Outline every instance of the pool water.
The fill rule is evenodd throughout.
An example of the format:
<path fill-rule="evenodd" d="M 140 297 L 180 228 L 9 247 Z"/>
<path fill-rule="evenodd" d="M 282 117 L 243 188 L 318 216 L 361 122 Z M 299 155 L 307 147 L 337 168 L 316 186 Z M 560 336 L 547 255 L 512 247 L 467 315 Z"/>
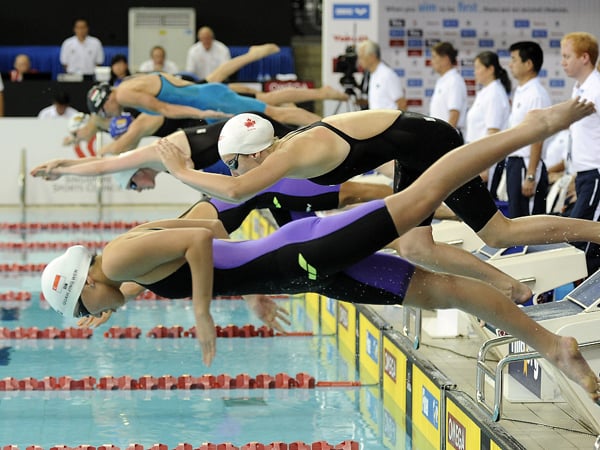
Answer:
<path fill-rule="evenodd" d="M 383 415 L 379 385 L 354 387 L 327 387 L 280 389 L 136 390 L 0 391 L 0 442 L 2 446 L 12 444 L 24 449 L 33 444 L 45 449 L 62 444 L 67 446 L 112 444 L 123 449 L 134 443 L 149 447 L 159 442 L 172 448 L 184 442 L 197 446 L 206 442 L 218 443 L 227 442 L 240 446 L 249 442 L 326 442 L 335 445 L 347 440 L 358 441 L 362 450 L 388 449 L 382 442 L 381 427 L 371 427 Z M 289 330 L 313 333 L 308 335 L 243 338 L 217 338 L 217 357 L 210 368 L 203 365 L 198 344 L 192 337 L 154 339 L 146 334 L 159 324 L 169 327 L 179 325 L 187 330 L 194 326 L 190 300 L 135 300 L 117 313 L 88 339 L 0 339 L 0 380 L 10 377 L 18 379 L 70 376 L 74 379 L 129 376 L 136 379 L 143 376 L 225 374 L 271 375 L 307 373 L 317 381 L 357 381 L 355 367 L 341 356 L 337 348 L 336 335 L 324 332 L 306 316 L 304 295 L 276 299 L 290 311 L 293 323 Z M 31 301 L 0 301 L 0 327 L 11 329 L 32 327 L 65 329 L 76 325 L 74 319 L 65 319 L 50 310 L 46 302 L 40 300 L 39 273 L 6 271 L 0 273 L 0 294 L 10 291 L 31 291 Z M 86 242 L 107 240 L 123 230 L 72 230 L 8 231 L 3 233 L 0 242 Z M 215 325 L 262 325 L 238 298 L 214 300 L 211 308 Z M 0 263 L 38 264 L 48 262 L 63 251 L 34 244 L 27 249 L 0 248 Z M 104 336 L 111 326 L 140 328 L 142 334 L 136 339 L 112 339 Z M 367 418 L 360 398 L 368 399 Z"/>

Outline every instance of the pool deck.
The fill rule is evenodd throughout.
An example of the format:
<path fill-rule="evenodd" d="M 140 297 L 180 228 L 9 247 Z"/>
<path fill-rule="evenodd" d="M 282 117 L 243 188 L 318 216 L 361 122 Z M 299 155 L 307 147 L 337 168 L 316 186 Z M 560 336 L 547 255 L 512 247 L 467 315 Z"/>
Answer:
<path fill-rule="evenodd" d="M 504 399 L 502 416 L 498 424 L 526 448 L 531 450 L 566 449 L 593 449 L 597 435 L 578 420 L 577 412 L 567 403 L 558 403 L 542 402 L 532 403 L 510 402 Z M 472 331 L 466 337 L 448 338 L 433 338 L 423 331 L 421 337 L 421 344 L 417 352 L 425 360 L 429 361 L 441 372 L 457 384 L 457 389 L 476 399 L 476 367 L 477 355 L 484 341 L 483 335 Z M 402 329 L 402 312 L 400 307 L 380 306 L 373 306 L 373 309 L 396 329 Z M 424 312 L 423 317 L 434 313 Z"/>

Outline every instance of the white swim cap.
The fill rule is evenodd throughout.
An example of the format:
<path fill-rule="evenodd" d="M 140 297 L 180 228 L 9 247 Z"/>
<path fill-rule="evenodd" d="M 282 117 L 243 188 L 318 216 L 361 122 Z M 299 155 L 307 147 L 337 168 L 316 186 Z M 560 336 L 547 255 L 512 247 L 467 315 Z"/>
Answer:
<path fill-rule="evenodd" d="M 81 128 L 87 124 L 89 120 L 89 115 L 82 112 L 80 112 L 70 117 L 68 124 L 68 131 L 71 133 L 75 133 Z"/>
<path fill-rule="evenodd" d="M 113 174 L 113 177 L 122 189 L 129 189 L 130 182 L 133 176 L 137 173 L 139 169 L 135 168 L 136 169 L 127 169 Z"/>
<path fill-rule="evenodd" d="M 246 155 L 258 152 L 270 146 L 273 142 L 275 135 L 273 125 L 267 120 L 258 115 L 250 113 L 243 113 L 230 118 L 221 130 L 218 142 L 218 149 L 221 156 L 229 154 L 242 154 Z"/>
<path fill-rule="evenodd" d="M 122 189 L 129 189 L 129 185 L 132 177 L 141 169 L 138 168 L 130 168 L 132 169 L 127 169 L 114 173 L 113 177 Z M 126 156 L 129 152 L 123 152 L 118 155 L 118 157 L 122 157 Z"/>
<path fill-rule="evenodd" d="M 45 268 L 42 274 L 41 281 L 42 292 L 45 298 L 53 309 L 60 314 L 69 317 L 78 317 L 81 315 L 78 301 L 85 284 L 92 256 L 86 247 L 78 244 L 67 249 L 64 254 L 52 260 Z"/>

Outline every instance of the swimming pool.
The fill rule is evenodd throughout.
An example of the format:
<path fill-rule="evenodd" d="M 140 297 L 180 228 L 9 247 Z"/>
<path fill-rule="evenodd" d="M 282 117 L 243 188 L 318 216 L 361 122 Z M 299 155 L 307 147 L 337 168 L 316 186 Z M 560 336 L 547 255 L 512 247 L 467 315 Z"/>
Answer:
<path fill-rule="evenodd" d="M 197 377 L 207 374 L 235 377 L 241 374 L 253 379 L 262 374 L 294 378 L 300 373 L 309 374 L 317 383 L 358 380 L 354 361 L 338 352 L 336 335 L 308 317 L 304 295 L 278 299 L 292 312 L 292 331 L 313 333 L 309 335 L 217 339 L 217 358 L 209 369 L 202 364 L 197 341 L 189 336 L 161 339 L 149 337 L 148 332 L 160 325 L 188 330 L 194 325 L 189 300 L 139 300 L 132 302 L 88 338 L 30 339 L 0 339 L 0 381 L 11 377 L 27 387 L 28 379 L 68 376 L 78 381 L 93 377 L 86 390 L 76 383 L 63 390 L 5 390 L 0 390 L 0 444 L 15 445 L 22 449 L 33 444 L 45 449 L 61 444 L 72 447 L 84 444 L 95 446 L 110 444 L 123 448 L 135 443 L 148 448 L 158 443 L 174 448 L 184 442 L 196 447 L 205 442 L 219 443 L 230 442 L 238 447 L 250 442 L 316 443 L 323 441 L 335 446 L 345 441 L 356 441 L 362 450 L 393 448 L 383 443 L 382 428 L 383 413 L 379 385 L 242 389 L 157 389 L 156 379 L 149 389 L 123 389 L 132 380 L 149 380 L 148 375 L 164 381 L 169 375 L 177 379 L 187 374 Z M 75 324 L 74 320 L 60 318 L 39 297 L 39 273 L 34 269 L 62 252 L 61 246 L 81 241 L 98 246 L 119 232 L 130 222 L 178 215 L 155 209 L 141 213 L 124 210 L 119 212 L 103 211 L 102 220 L 80 225 L 96 212 L 80 211 L 31 213 L 25 227 L 14 226 L 15 215 L 5 215 L 0 252 L 0 264 L 7 264 L 0 275 L 0 299 L 30 292 L 32 300 L 0 300 L 0 326 L 7 330 L 54 327 L 65 331 Z M 239 299 L 221 299 L 213 302 L 212 311 L 216 325 L 262 326 Z M 138 338 L 110 338 L 110 327 L 140 330 Z M 98 387 L 101 379 L 110 381 L 113 377 L 125 380 L 117 390 L 106 390 Z M 34 225 L 42 222 L 55 224 L 49 230 Z M 59 242 L 59 248 L 53 248 L 52 242 Z"/>

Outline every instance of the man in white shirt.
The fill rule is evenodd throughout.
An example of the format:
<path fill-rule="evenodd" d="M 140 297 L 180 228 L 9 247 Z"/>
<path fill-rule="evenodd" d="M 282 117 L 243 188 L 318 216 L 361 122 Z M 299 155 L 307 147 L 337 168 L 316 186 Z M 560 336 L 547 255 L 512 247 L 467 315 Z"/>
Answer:
<path fill-rule="evenodd" d="M 105 58 L 102 44 L 98 38 L 89 35 L 89 26 L 86 19 L 79 18 L 74 21 L 74 35 L 63 41 L 60 51 L 60 62 L 66 72 L 87 75 L 93 75 L 95 72 L 95 67 L 103 64 Z"/>
<path fill-rule="evenodd" d="M 596 112 L 570 128 L 571 136 L 571 154 L 570 169 L 576 174 L 575 185 L 577 200 L 571 212 L 571 217 L 589 219 L 598 221 L 600 214 L 599 208 L 600 198 L 597 187 L 600 182 L 600 114 L 597 107 Z M 576 32 L 565 35 L 561 41 L 561 64 L 566 75 L 575 80 L 571 97 L 579 97 L 592 102 L 596 105 L 600 105 L 600 74 L 596 68 L 599 50 L 597 38 L 590 33 L 582 32 Z M 590 274 L 600 268 L 600 249 L 598 245 L 583 243 L 576 245 L 585 251 L 588 270 Z"/>
<path fill-rule="evenodd" d="M 436 82 L 433 94 L 430 102 L 429 115 L 447 122 L 461 131 L 465 126 L 467 107 L 467 91 L 466 84 L 456 67 L 458 51 L 448 42 L 440 42 L 432 48 L 431 64 L 434 71 L 438 73 L 440 77 Z"/>
<path fill-rule="evenodd" d="M 368 102 L 368 109 L 398 109 L 405 110 L 407 105 L 404 89 L 400 78 L 394 70 L 381 60 L 380 48 L 378 44 L 370 40 L 364 40 L 358 46 L 357 55 L 359 64 L 369 75 L 369 80 L 367 92 Z"/>
<path fill-rule="evenodd" d="M 192 45 L 188 50 L 186 64 L 186 71 L 193 73 L 201 80 L 205 79 L 208 75 L 219 67 L 222 63 L 231 59 L 230 49 L 220 41 L 214 39 L 214 35 L 213 30 L 209 27 L 205 26 L 198 29 L 198 42 Z"/>
<path fill-rule="evenodd" d="M 543 159 L 544 141 L 520 148 L 509 156 L 506 161 L 506 184 L 508 199 L 509 217 L 513 218 L 537 214 L 544 214 L 546 210 L 546 197 L 548 189 L 548 175 Z M 513 44 L 509 47 L 511 58 L 509 68 L 514 78 L 518 84 L 513 97 L 509 122 L 510 127 L 515 126 L 521 122 L 529 110 L 549 107 L 552 103 L 548 92 L 541 83 L 538 75 L 543 63 L 543 52 L 539 44 L 531 41 L 521 41 Z"/>
<path fill-rule="evenodd" d="M 69 94 L 63 91 L 59 91 L 54 96 L 52 105 L 44 108 L 38 113 L 38 118 L 45 119 L 66 118 L 68 119 L 78 114 L 79 111 L 70 106 L 70 99 Z"/>

